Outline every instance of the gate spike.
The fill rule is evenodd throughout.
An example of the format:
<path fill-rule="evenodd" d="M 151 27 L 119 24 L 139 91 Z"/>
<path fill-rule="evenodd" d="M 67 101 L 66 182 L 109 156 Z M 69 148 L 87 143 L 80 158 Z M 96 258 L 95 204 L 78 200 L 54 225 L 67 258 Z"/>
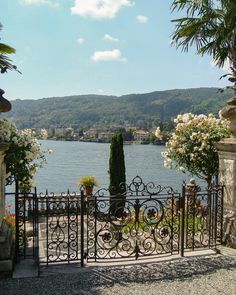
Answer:
<path fill-rule="evenodd" d="M 44 195 L 48 196 L 48 189 L 46 189 L 46 194 Z"/>

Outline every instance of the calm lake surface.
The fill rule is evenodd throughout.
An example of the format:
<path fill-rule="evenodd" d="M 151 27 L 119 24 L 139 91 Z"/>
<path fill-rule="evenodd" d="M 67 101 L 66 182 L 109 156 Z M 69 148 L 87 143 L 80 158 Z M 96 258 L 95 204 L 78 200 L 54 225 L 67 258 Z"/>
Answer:
<path fill-rule="evenodd" d="M 43 149 L 52 149 L 53 153 L 47 156 L 47 163 L 44 168 L 39 170 L 36 176 L 36 184 L 38 192 L 45 192 L 46 188 L 50 192 L 60 193 L 68 190 L 73 191 L 78 191 L 77 182 L 80 177 L 87 175 L 92 175 L 97 178 L 101 187 L 108 187 L 109 183 L 109 179 L 108 168 L 109 162 L 110 144 L 94 143 L 44 140 L 46 141 L 40 141 Z M 141 145 L 134 144 L 130 145 L 124 145 L 125 160 L 126 166 L 126 178 L 129 183 L 135 176 L 139 175 L 145 183 L 151 181 L 164 186 L 170 186 L 180 191 L 183 180 L 189 180 L 190 176 L 174 170 L 164 168 L 161 153 L 165 148 L 164 146 L 148 145 Z"/>

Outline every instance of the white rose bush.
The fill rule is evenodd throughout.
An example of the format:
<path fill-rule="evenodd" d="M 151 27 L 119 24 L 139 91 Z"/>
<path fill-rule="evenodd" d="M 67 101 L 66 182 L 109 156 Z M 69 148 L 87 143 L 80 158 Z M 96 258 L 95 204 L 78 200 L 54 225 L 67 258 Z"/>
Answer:
<path fill-rule="evenodd" d="M 211 183 L 212 177 L 217 175 L 219 163 L 218 154 L 215 145 L 215 143 L 226 137 L 230 137 L 229 125 L 228 121 L 215 118 L 212 114 L 206 115 L 195 115 L 191 113 L 187 113 L 182 115 L 178 115 L 174 121 L 177 125 L 175 130 L 166 144 L 166 151 L 162 152 L 162 156 L 164 157 L 164 166 L 167 168 L 175 168 L 183 172 L 187 171 L 194 175 L 207 181 L 208 185 Z"/>
<path fill-rule="evenodd" d="M 17 180 L 19 183 L 19 187 L 21 192 L 25 192 L 30 190 L 34 184 L 33 180 L 36 172 L 38 168 L 42 167 L 46 162 L 45 154 L 48 152 L 42 150 L 40 145 L 34 136 L 34 132 L 30 129 L 26 129 L 21 131 L 18 131 L 13 123 L 5 119 L 0 119 L 0 142 L 6 143 L 10 144 L 9 148 L 6 152 L 5 158 L 7 178 L 7 183 L 12 183 L 12 181 Z"/>

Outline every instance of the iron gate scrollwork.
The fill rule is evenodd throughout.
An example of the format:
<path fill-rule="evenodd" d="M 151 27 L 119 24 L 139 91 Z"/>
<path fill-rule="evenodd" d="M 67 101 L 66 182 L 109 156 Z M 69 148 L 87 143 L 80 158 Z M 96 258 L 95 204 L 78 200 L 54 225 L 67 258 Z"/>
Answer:
<path fill-rule="evenodd" d="M 126 188 L 125 193 L 116 197 L 116 203 L 122 205 L 116 208 L 117 212 L 123 212 L 117 216 L 110 208 L 111 196 L 109 196 L 109 191 L 105 189 L 101 189 L 96 192 L 94 196 L 88 198 L 87 225 L 87 260 L 114 259 L 134 257 L 137 259 L 140 257 L 156 255 L 167 253 L 178 253 L 180 248 L 180 207 L 180 194 L 175 192 L 169 187 L 155 186 L 153 182 L 145 184 L 140 177 L 136 176 L 133 180 Z M 114 195 L 112 199 L 114 203 Z"/>
<path fill-rule="evenodd" d="M 35 259 L 37 262 L 39 258 L 38 255 L 38 233 L 37 210 L 37 196 L 36 189 L 32 192 L 20 193 L 18 189 L 18 183 L 16 183 L 15 204 L 15 259 L 22 258 L 30 258 Z M 9 193 L 5 195 L 13 195 Z"/>
<path fill-rule="evenodd" d="M 40 241 L 42 252 L 41 263 L 49 264 L 52 263 L 68 263 L 80 260 L 80 230 L 81 226 L 80 221 L 81 206 L 80 201 L 80 196 L 75 193 L 70 193 L 69 191 L 66 193 L 62 193 L 61 195 L 47 194 L 40 194 L 38 198 L 39 209 L 38 213 L 39 217 Z"/>

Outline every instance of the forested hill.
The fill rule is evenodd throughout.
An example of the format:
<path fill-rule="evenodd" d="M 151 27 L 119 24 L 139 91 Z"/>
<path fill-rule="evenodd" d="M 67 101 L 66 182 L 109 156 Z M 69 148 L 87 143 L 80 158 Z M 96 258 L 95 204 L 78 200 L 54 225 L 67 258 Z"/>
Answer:
<path fill-rule="evenodd" d="M 161 121 L 168 121 L 180 113 L 189 112 L 198 113 L 211 113 L 218 114 L 219 110 L 225 105 L 227 100 L 233 96 L 233 93 L 228 90 L 220 94 L 217 88 L 195 88 L 193 89 L 184 89 L 160 91 L 142 94 L 131 94 L 118 97 L 114 96 L 96 95 L 81 95 L 61 97 L 54 97 L 35 100 L 18 100 L 12 101 L 12 111 L 4 115 L 16 123 L 18 128 L 48 128 L 59 126 L 81 128 L 86 128 L 92 126 L 105 126 L 124 123 L 139 126 L 145 124 L 157 124 Z"/>

